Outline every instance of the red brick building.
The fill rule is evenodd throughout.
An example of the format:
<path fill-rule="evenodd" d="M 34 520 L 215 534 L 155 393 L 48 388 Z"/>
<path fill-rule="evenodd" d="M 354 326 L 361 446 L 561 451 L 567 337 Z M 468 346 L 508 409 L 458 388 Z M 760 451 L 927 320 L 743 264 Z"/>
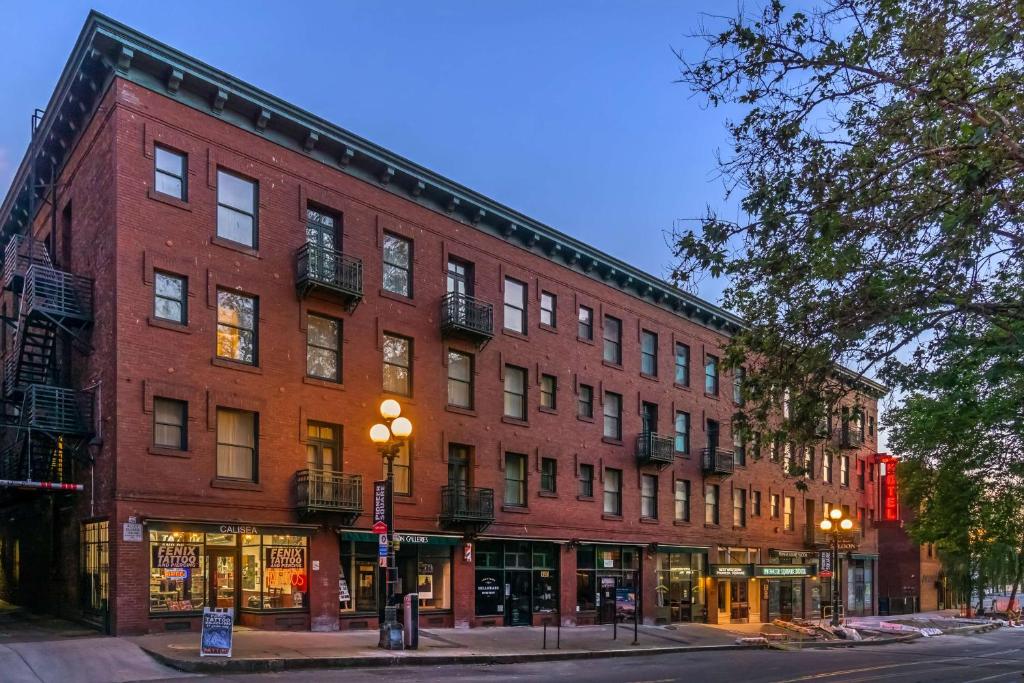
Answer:
<path fill-rule="evenodd" d="M 876 611 L 875 427 L 878 384 L 860 384 L 861 406 L 839 415 L 821 447 L 806 453 L 782 446 L 760 459 L 730 431 L 736 378 L 720 367 L 721 348 L 742 321 L 614 258 L 101 15 L 91 13 L 0 210 L 4 245 L 5 480 L 23 483 L 7 490 L 0 539 L 0 591 L 7 598 L 104 620 L 119 634 L 195 628 L 203 606 L 231 606 L 244 624 L 273 629 L 375 629 L 383 597 L 368 501 L 383 464 L 368 436 L 382 398 L 398 398 L 415 429 L 396 466 L 399 593 L 418 591 L 422 625 L 583 624 L 613 619 L 616 592 L 626 588 L 644 622 L 755 620 L 816 614 L 830 591 L 817 577 L 817 523 L 832 505 L 862 521 L 842 565 L 842 596 L 850 614 Z M 785 472 L 787 462 L 807 456 L 813 476 L 805 492 Z M 43 493 L 25 488 L 36 481 L 79 483 L 77 493 Z"/>

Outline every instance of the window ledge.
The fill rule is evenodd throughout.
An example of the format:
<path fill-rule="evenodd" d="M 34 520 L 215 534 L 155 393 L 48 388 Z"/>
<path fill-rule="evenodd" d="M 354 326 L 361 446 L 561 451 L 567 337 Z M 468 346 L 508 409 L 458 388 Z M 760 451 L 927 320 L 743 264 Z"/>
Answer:
<path fill-rule="evenodd" d="M 557 492 L 553 491 L 538 491 L 538 497 L 547 498 L 558 498 Z"/>
<path fill-rule="evenodd" d="M 673 383 L 674 388 L 686 391 L 692 391 L 692 390 L 689 384 L 684 384 L 676 382 Z"/>
<path fill-rule="evenodd" d="M 578 415 L 577 416 L 577 420 L 584 422 L 590 423 L 594 423 L 594 421 L 595 421 L 593 417 L 589 417 Z"/>
<path fill-rule="evenodd" d="M 210 244 L 234 251 L 257 259 L 261 258 L 259 255 L 258 249 L 214 235 L 210 237 Z"/>
<path fill-rule="evenodd" d="M 184 450 L 164 447 L 154 446 L 151 445 L 147 450 L 148 453 L 152 455 L 180 458 L 191 458 L 193 454 L 191 450 Z"/>
<path fill-rule="evenodd" d="M 608 437 L 602 437 L 601 442 L 607 444 L 621 446 L 623 445 L 623 441 L 620 439 L 616 439 Z"/>
<path fill-rule="evenodd" d="M 520 514 L 529 514 L 530 510 L 529 510 L 528 506 L 524 506 L 510 505 L 506 504 L 502 506 L 502 511 L 504 512 Z"/>
<path fill-rule="evenodd" d="M 595 496 L 589 496 L 577 495 L 577 497 L 576 497 L 578 501 L 588 501 L 592 502 L 595 500 Z"/>
<path fill-rule="evenodd" d="M 593 346 L 595 345 L 595 343 L 593 339 L 588 339 L 577 335 L 577 341 L 586 344 Z"/>
<path fill-rule="evenodd" d="M 602 520 L 613 521 L 622 521 L 623 519 L 622 515 L 616 515 L 604 513 L 602 515 Z"/>
<path fill-rule="evenodd" d="M 501 331 L 504 335 L 526 341 L 530 340 L 529 339 L 528 334 L 509 329 L 503 327 Z"/>
<path fill-rule="evenodd" d="M 529 424 L 528 420 L 525 420 L 504 416 L 500 419 L 503 423 L 517 426 L 529 427 Z"/>
<path fill-rule="evenodd" d="M 690 521 L 682 520 L 674 520 L 673 523 L 674 526 L 692 526 L 692 523 Z"/>
<path fill-rule="evenodd" d="M 539 323 L 538 328 L 544 331 L 551 333 L 557 334 L 557 327 L 549 325 L 543 323 Z"/>
<path fill-rule="evenodd" d="M 602 360 L 602 364 L 603 366 L 622 371 L 623 367 L 621 363 L 614 363 L 606 360 Z"/>
<path fill-rule="evenodd" d="M 553 408 L 542 406 L 538 406 L 538 411 L 542 413 L 554 415 L 558 415 L 558 408 Z"/>
<path fill-rule="evenodd" d="M 218 488 L 238 490 L 245 490 L 257 492 L 262 492 L 263 488 L 262 483 L 227 479 L 215 478 L 210 481 L 210 486 L 214 488 Z"/>
<path fill-rule="evenodd" d="M 709 393 L 705 391 L 704 394 L 705 398 L 706 398 L 718 401 L 720 398 L 717 394 Z"/>
<path fill-rule="evenodd" d="M 719 524 L 712 524 L 706 523 L 705 522 L 704 527 L 710 529 L 717 529 L 721 528 Z"/>
<path fill-rule="evenodd" d="M 412 298 L 380 288 L 377 292 L 381 298 L 405 304 L 411 306 L 416 307 L 417 305 L 416 301 Z"/>
<path fill-rule="evenodd" d="M 263 370 L 257 366 L 235 361 L 215 357 L 211 359 L 211 365 L 219 367 L 241 371 L 256 374 L 263 374 Z"/>
<path fill-rule="evenodd" d="M 659 379 L 657 375 L 653 375 L 641 372 L 640 377 L 645 380 L 655 382 L 659 382 Z"/>
<path fill-rule="evenodd" d="M 657 518 L 649 517 L 643 517 L 643 516 L 639 518 L 640 523 L 645 524 L 655 524 L 655 525 L 659 524 L 659 520 Z"/>
<path fill-rule="evenodd" d="M 153 316 L 149 316 L 147 319 L 147 323 L 149 326 L 186 334 L 191 334 L 192 330 L 187 325 L 157 318 Z"/>
<path fill-rule="evenodd" d="M 308 375 L 303 377 L 302 382 L 308 385 L 335 390 L 344 391 L 345 387 L 343 383 L 321 378 L 309 376 Z"/>
<path fill-rule="evenodd" d="M 167 194 L 162 193 L 150 188 L 147 194 L 148 198 L 186 211 L 191 211 L 191 208 L 187 200 L 183 200 Z"/>
<path fill-rule="evenodd" d="M 452 413 L 463 415 L 477 417 L 477 410 L 470 408 L 465 408 L 457 406 L 451 405 L 446 405 L 445 410 Z"/>

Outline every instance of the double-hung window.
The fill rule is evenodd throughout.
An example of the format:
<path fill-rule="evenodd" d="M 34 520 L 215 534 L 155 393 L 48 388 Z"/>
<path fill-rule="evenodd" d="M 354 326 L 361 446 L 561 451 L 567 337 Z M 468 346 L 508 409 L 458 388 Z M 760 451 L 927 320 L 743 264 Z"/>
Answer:
<path fill-rule="evenodd" d="M 733 401 L 738 406 L 744 406 L 743 385 L 745 378 L 745 368 L 741 367 L 735 369 L 733 380 Z"/>
<path fill-rule="evenodd" d="M 795 500 L 793 496 L 786 496 L 784 500 L 783 519 L 783 525 L 785 530 L 793 531 L 795 527 L 795 516 L 794 518 Z"/>
<path fill-rule="evenodd" d="M 682 386 L 689 386 L 690 382 L 690 347 L 685 344 L 676 342 L 675 347 L 675 384 Z"/>
<path fill-rule="evenodd" d="M 252 365 L 256 365 L 258 357 L 257 346 L 257 301 L 255 297 L 218 288 L 217 292 L 218 310 L 217 337 L 217 357 Z"/>
<path fill-rule="evenodd" d="M 541 376 L 540 393 L 540 406 L 546 409 L 553 410 L 557 409 L 557 377 L 545 374 Z"/>
<path fill-rule="evenodd" d="M 658 374 L 658 337 L 655 333 L 644 330 L 641 334 L 641 373 L 655 378 Z"/>
<path fill-rule="evenodd" d="M 471 354 L 450 350 L 448 354 L 448 405 L 472 410 L 474 402 L 473 371 L 473 358 Z"/>
<path fill-rule="evenodd" d="M 308 314 L 307 319 L 307 375 L 311 377 L 336 382 L 341 382 L 341 321 L 337 319 L 320 315 Z"/>
<path fill-rule="evenodd" d="M 589 385 L 580 384 L 578 391 L 578 416 L 584 418 L 593 419 L 593 387 Z"/>
<path fill-rule="evenodd" d="M 218 407 L 216 412 L 217 426 L 217 477 L 222 478 L 257 482 L 257 415 L 253 412 Z"/>
<path fill-rule="evenodd" d="M 682 411 L 677 411 L 675 417 L 674 432 L 675 430 L 674 447 L 675 452 L 685 454 L 690 453 L 690 417 L 689 413 Z"/>
<path fill-rule="evenodd" d="M 187 158 L 184 154 L 156 145 L 155 150 L 155 191 L 183 201 L 187 201 Z"/>
<path fill-rule="evenodd" d="M 154 447 L 179 450 L 187 450 L 187 402 L 167 398 L 155 397 L 153 401 L 154 415 Z"/>
<path fill-rule="evenodd" d="M 218 172 L 217 199 L 218 203 L 217 236 L 244 246 L 255 248 L 257 244 L 257 186 L 256 182 L 221 169 Z"/>
<path fill-rule="evenodd" d="M 592 498 L 593 494 L 594 468 L 593 464 L 579 464 L 579 497 Z"/>
<path fill-rule="evenodd" d="M 583 340 L 589 341 L 593 341 L 593 309 L 580 305 L 578 312 L 578 337 Z"/>
<path fill-rule="evenodd" d="M 504 375 L 504 415 L 509 418 L 520 420 L 526 420 L 526 369 L 510 365 L 506 365 Z"/>
<path fill-rule="evenodd" d="M 641 516 L 648 519 L 658 519 L 658 477 L 655 475 L 643 474 L 641 477 Z"/>
<path fill-rule="evenodd" d="M 383 391 L 404 396 L 412 396 L 412 341 L 408 338 L 385 333 L 383 337 Z"/>
<path fill-rule="evenodd" d="M 605 468 L 604 475 L 604 487 L 603 508 L 604 514 L 617 516 L 621 516 L 622 512 L 622 471 L 619 469 Z"/>
<path fill-rule="evenodd" d="M 606 315 L 603 322 L 603 361 L 617 365 L 621 365 L 622 361 L 621 336 L 622 328 L 621 320 L 612 316 Z"/>
<path fill-rule="evenodd" d="M 780 515 L 780 495 L 773 492 L 770 496 L 770 517 L 774 519 L 778 519 Z"/>
<path fill-rule="evenodd" d="M 715 525 L 719 525 L 719 486 L 714 484 L 707 484 L 705 487 L 705 524 Z"/>
<path fill-rule="evenodd" d="M 383 236 L 383 277 L 382 286 L 385 291 L 405 297 L 411 298 L 413 294 L 412 263 L 412 244 L 411 240 L 386 232 Z"/>
<path fill-rule="evenodd" d="M 741 528 L 746 526 L 747 512 L 746 490 L 741 488 L 733 488 L 733 526 Z"/>
<path fill-rule="evenodd" d="M 158 271 L 154 273 L 154 318 L 183 325 L 187 324 L 187 278 L 177 275 Z"/>
<path fill-rule="evenodd" d="M 686 522 L 690 521 L 690 480 L 676 479 L 674 483 L 674 517 L 675 521 Z"/>
<path fill-rule="evenodd" d="M 603 404 L 604 428 L 603 433 L 604 437 L 616 440 L 621 440 L 622 434 L 621 426 L 622 396 L 619 394 L 611 392 L 605 392 Z"/>
<path fill-rule="evenodd" d="M 522 334 L 526 334 L 526 284 L 511 278 L 505 278 L 504 289 L 504 309 L 503 325 L 506 330 Z"/>
<path fill-rule="evenodd" d="M 840 482 L 841 486 L 849 486 L 850 483 L 849 456 L 845 455 L 840 455 Z"/>
<path fill-rule="evenodd" d="M 557 461 L 553 458 L 541 458 L 541 467 L 540 490 L 545 493 L 555 493 L 557 489 Z"/>
<path fill-rule="evenodd" d="M 705 362 L 705 392 L 710 395 L 717 396 L 719 392 L 719 362 L 717 357 L 712 355 L 707 355 Z"/>
<path fill-rule="evenodd" d="M 557 316 L 556 307 L 557 298 L 554 294 L 547 292 L 541 292 L 540 307 L 540 320 L 541 324 L 551 327 L 556 327 L 557 323 Z"/>
<path fill-rule="evenodd" d="M 520 507 L 525 506 L 527 501 L 526 494 L 526 456 L 522 454 L 506 453 L 505 460 L 505 504 Z"/>

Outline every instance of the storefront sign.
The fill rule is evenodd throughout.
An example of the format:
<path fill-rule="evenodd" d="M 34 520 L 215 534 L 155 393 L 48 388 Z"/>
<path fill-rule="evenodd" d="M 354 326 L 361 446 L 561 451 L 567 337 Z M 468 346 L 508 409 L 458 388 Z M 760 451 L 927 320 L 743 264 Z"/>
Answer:
<path fill-rule="evenodd" d="M 393 535 L 394 540 L 398 543 L 409 544 L 428 544 L 430 541 L 430 537 L 422 535 L 396 534 Z"/>
<path fill-rule="evenodd" d="M 769 556 L 781 559 L 807 560 L 814 558 L 815 552 L 811 550 L 795 550 L 769 549 Z"/>
<path fill-rule="evenodd" d="M 476 581 L 476 608 L 478 614 L 490 615 L 503 614 L 504 600 L 499 571 L 488 570 L 483 572 L 478 571 Z"/>
<path fill-rule="evenodd" d="M 223 524 L 225 525 L 220 525 L 219 529 L 220 533 L 255 535 L 260 535 L 260 528 L 255 526 Z"/>
<path fill-rule="evenodd" d="M 880 497 L 881 521 L 891 522 L 900 521 L 899 499 L 898 495 L 897 458 L 887 455 L 878 457 L 880 468 Z"/>
<path fill-rule="evenodd" d="M 755 565 L 753 574 L 757 577 L 782 578 L 791 578 L 810 577 L 815 575 L 816 566 L 812 565 Z"/>
<path fill-rule="evenodd" d="M 267 547 L 264 549 L 265 555 L 265 564 L 268 569 L 305 569 L 305 548 L 301 547 Z"/>
<path fill-rule="evenodd" d="M 830 578 L 833 574 L 833 570 L 832 555 L 831 551 L 821 551 L 819 554 L 819 576 L 823 578 Z"/>
<path fill-rule="evenodd" d="M 232 653 L 233 629 L 233 608 L 215 608 L 205 607 L 203 612 L 200 656 L 221 656 L 230 657 Z"/>
<path fill-rule="evenodd" d="M 709 575 L 714 578 L 741 578 L 753 576 L 753 567 L 749 564 L 711 564 L 709 567 Z"/>
<path fill-rule="evenodd" d="M 197 544 L 172 543 L 168 544 L 153 544 L 152 549 L 152 556 L 153 566 L 157 568 L 198 568 L 201 554 L 201 546 Z"/>
<path fill-rule="evenodd" d="M 188 579 L 189 575 L 189 569 L 185 568 L 169 568 L 163 570 L 163 578 L 166 580 L 172 580 L 183 581 Z"/>

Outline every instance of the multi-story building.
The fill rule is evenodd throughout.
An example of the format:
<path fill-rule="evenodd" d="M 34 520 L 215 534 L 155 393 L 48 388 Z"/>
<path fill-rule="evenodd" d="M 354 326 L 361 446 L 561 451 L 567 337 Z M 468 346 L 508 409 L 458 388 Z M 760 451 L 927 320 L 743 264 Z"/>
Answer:
<path fill-rule="evenodd" d="M 858 384 L 863 399 L 820 448 L 798 451 L 783 445 L 760 458 L 730 430 L 739 377 L 722 369 L 722 348 L 741 320 L 602 252 L 99 14 L 90 15 L 47 108 L 34 119 L 32 140 L 0 212 L 4 261 L 6 490 L 0 553 L 0 589 L 8 599 L 40 602 L 105 619 L 116 634 L 195 628 L 203 606 L 234 607 L 241 623 L 259 627 L 329 630 L 376 627 L 383 593 L 368 499 L 384 465 L 368 436 L 382 398 L 398 398 L 415 431 L 395 464 L 398 591 L 418 593 L 423 625 L 586 624 L 614 619 L 617 589 L 628 588 L 643 622 L 759 620 L 816 614 L 830 589 L 817 578 L 818 522 L 830 506 L 841 506 L 862 522 L 842 565 L 842 590 L 849 612 L 874 612 L 877 546 L 874 518 L 875 383 Z M 805 490 L 783 468 L 804 456 L 812 476 Z M 27 488 L 40 480 L 82 488 L 68 493 Z"/>

